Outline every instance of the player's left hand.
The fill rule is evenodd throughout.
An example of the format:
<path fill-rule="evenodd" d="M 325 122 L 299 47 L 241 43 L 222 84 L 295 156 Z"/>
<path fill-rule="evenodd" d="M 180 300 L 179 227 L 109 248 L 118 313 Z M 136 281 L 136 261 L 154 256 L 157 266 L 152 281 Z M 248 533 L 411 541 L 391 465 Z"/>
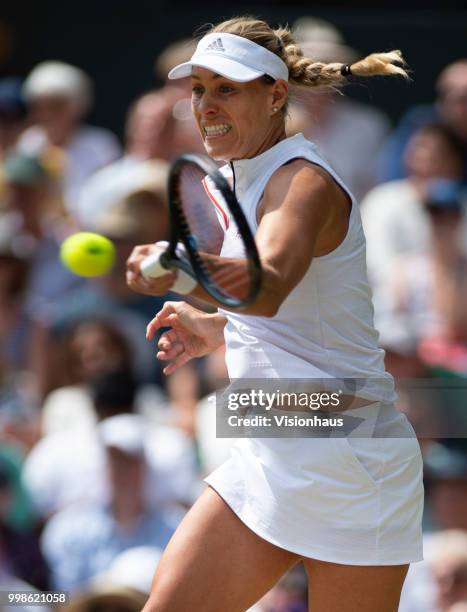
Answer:
<path fill-rule="evenodd" d="M 135 291 L 146 295 L 155 296 L 163 295 L 169 291 L 173 285 L 177 277 L 176 272 L 169 271 L 163 276 L 155 278 L 144 277 L 141 273 L 141 262 L 148 256 L 155 252 L 157 247 L 153 244 L 148 244 L 144 245 L 139 245 L 135 247 L 127 261 L 126 280 L 128 286 Z"/>

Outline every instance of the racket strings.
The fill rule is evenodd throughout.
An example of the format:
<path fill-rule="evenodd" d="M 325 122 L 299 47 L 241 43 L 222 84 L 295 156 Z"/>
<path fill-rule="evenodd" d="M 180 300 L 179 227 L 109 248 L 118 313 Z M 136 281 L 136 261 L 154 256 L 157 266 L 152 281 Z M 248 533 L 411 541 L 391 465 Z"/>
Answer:
<path fill-rule="evenodd" d="M 247 252 L 238 227 L 220 190 L 215 188 L 212 182 L 207 180 L 202 170 L 192 165 L 187 165 L 182 170 L 179 177 L 177 198 L 179 222 L 189 243 L 194 247 L 192 252 L 197 264 L 211 284 L 215 285 L 216 289 L 226 296 L 244 300 L 249 295 L 252 282 Z"/>

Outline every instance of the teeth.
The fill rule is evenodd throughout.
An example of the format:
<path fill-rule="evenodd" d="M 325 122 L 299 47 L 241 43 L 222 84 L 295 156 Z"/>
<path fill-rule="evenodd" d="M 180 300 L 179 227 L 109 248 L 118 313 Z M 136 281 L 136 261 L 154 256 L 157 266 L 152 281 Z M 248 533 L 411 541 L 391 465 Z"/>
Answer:
<path fill-rule="evenodd" d="M 222 124 L 218 125 L 204 126 L 203 128 L 206 135 L 211 136 L 223 135 L 229 132 L 231 128 L 232 127 L 226 124 Z"/>

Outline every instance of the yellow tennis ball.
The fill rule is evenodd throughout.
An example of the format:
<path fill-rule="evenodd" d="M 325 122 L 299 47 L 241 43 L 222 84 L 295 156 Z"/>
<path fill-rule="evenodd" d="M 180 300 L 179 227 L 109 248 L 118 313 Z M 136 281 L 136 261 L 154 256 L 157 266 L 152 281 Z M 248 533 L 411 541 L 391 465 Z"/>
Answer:
<path fill-rule="evenodd" d="M 115 249 L 113 243 L 108 239 L 102 235 L 90 232 L 79 232 L 68 237 L 62 244 L 60 250 L 60 259 L 65 266 L 74 273 L 80 276 L 89 277 L 99 276 L 105 274 L 110 270 L 114 263 L 115 257 Z"/>

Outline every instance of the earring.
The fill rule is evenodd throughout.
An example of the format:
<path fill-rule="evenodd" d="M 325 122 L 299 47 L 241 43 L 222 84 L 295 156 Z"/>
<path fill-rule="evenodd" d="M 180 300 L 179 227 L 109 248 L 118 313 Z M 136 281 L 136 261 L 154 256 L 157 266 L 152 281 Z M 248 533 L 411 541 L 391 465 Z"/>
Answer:
<path fill-rule="evenodd" d="M 279 110 L 278 107 L 274 106 L 273 108 L 272 106 L 272 110 L 274 113 L 278 111 Z"/>

